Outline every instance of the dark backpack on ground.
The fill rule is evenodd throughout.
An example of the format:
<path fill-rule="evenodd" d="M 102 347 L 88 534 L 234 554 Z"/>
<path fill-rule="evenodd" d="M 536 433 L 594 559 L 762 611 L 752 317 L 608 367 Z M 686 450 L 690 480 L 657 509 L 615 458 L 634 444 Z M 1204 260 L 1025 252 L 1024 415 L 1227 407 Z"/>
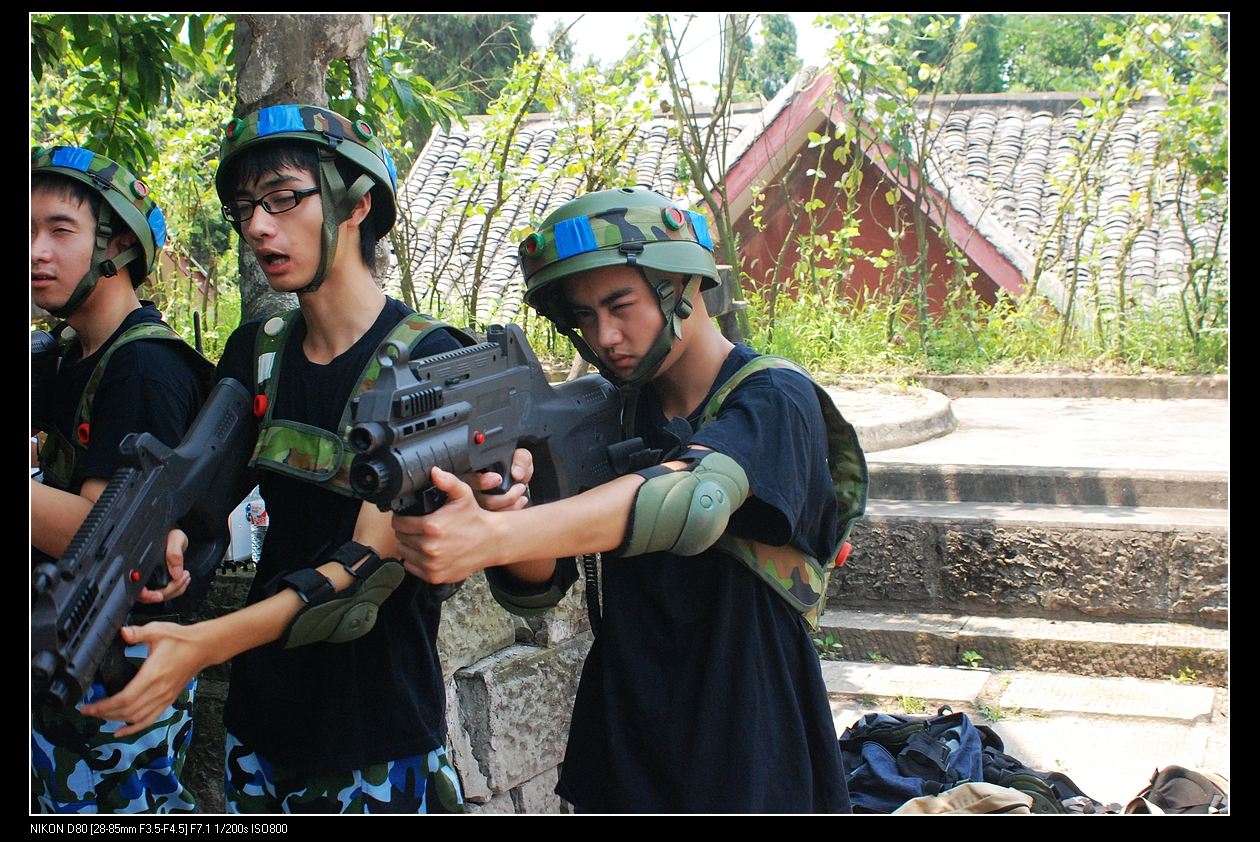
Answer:
<path fill-rule="evenodd" d="M 1229 815 L 1228 799 L 1229 795 L 1228 780 L 1213 773 L 1200 773 L 1174 765 L 1155 772 L 1148 787 L 1126 806 L 1124 813 L 1143 814 L 1200 814 Z"/>
<path fill-rule="evenodd" d="M 926 795 L 936 795 L 961 783 L 983 781 L 983 748 L 980 733 L 965 714 L 948 712 L 949 708 L 943 706 L 935 717 L 915 717 L 878 713 L 868 714 L 841 734 L 840 741 L 851 799 L 856 812 L 891 813 L 907 801 Z"/>
<path fill-rule="evenodd" d="M 966 782 L 986 782 L 1019 790 L 1034 799 L 1030 812 L 1046 814 L 1119 812 L 1119 805 L 1105 806 L 1082 792 L 1065 774 L 1037 772 L 1004 752 L 1002 739 L 988 726 L 975 726 L 964 713 L 955 713 L 943 706 L 935 717 L 915 717 L 878 713 L 867 714 L 839 737 L 854 812 L 891 813 L 907 801 L 926 795 L 935 795 Z"/>

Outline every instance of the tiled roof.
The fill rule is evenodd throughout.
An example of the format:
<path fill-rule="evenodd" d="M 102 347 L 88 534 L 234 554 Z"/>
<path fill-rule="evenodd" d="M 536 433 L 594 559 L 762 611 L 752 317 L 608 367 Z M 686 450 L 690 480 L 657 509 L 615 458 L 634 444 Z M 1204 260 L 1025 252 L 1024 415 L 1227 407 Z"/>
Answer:
<path fill-rule="evenodd" d="M 1157 138 L 1153 124 L 1163 101 L 1146 98 L 1121 119 L 1110 137 L 1100 142 L 1104 179 L 1085 190 L 1086 200 L 1071 201 L 1060 225 L 1055 225 L 1066 169 L 1081 112 L 1077 94 L 989 94 L 939 98 L 935 103 L 936 129 L 931 136 L 934 152 L 930 179 L 958 213 L 1027 279 L 1033 276 L 1039 254 L 1043 265 L 1041 290 L 1063 305 L 1065 281 L 1074 270 L 1079 283 L 1110 287 L 1124 270 L 1128 289 L 1138 286 L 1162 291 L 1179 287 L 1190 255 L 1179 220 L 1169 172 L 1152 213 L 1132 214 L 1128 197 L 1145 189 L 1153 174 L 1152 155 Z M 495 181 L 486 179 L 482 187 L 459 186 L 457 174 L 469 167 L 469 153 L 483 146 L 485 118 L 472 118 L 468 129 L 435 134 L 401 186 L 400 204 L 417 226 L 412 269 L 420 298 L 434 293 L 452 302 L 467 294 L 473 277 L 478 243 L 485 217 L 478 207 L 494 202 Z M 522 279 L 516 265 L 515 248 L 523 229 L 535 225 L 582 189 L 581 178 L 565 173 L 572 159 L 556 152 L 559 124 L 545 117 L 532 117 L 520 129 L 516 147 L 527 163 L 492 225 L 484 255 L 478 321 L 514 318 L 521 308 Z M 634 173 L 635 185 L 682 197 L 688 186 L 679 179 L 679 153 L 671 134 L 673 119 L 659 117 L 643 125 L 627 153 L 626 168 Z M 789 106 L 792 93 L 787 90 L 761 113 L 739 113 L 731 126 L 731 165 Z M 1214 226 L 1194 223 L 1193 205 L 1199 200 L 1192 190 L 1181 206 L 1195 247 L 1207 248 L 1219 232 Z M 1079 237 L 1083 259 L 1074 269 L 1068 257 Z M 1121 243 L 1127 235 L 1134 237 L 1126 257 Z M 925 120 L 931 107 L 925 99 L 918 110 Z M 1228 254 L 1228 229 L 1222 235 L 1224 254 Z M 679 200 L 694 205 L 696 196 Z M 798 80 L 798 92 L 809 86 Z"/>
<path fill-rule="evenodd" d="M 938 98 L 934 111 L 938 126 L 933 136 L 936 166 L 931 175 L 934 184 L 985 238 L 995 243 L 1027 279 L 1032 276 L 1039 253 L 1045 276 L 1042 291 L 1062 300 L 1064 283 L 1075 267 L 1077 282 L 1113 289 L 1123 271 L 1126 287 L 1162 291 L 1179 288 L 1191 256 L 1186 235 L 1179 221 L 1172 168 L 1156 174 L 1153 155 L 1159 138 L 1156 125 L 1164 101 L 1146 98 L 1121 117 L 1108 137 L 1096 139 L 1090 154 L 1101 154 L 1101 179 L 1074 195 L 1057 227 L 1060 202 L 1068 182 L 1074 144 L 1081 136 L 1079 94 L 993 94 Z M 1200 200 L 1192 185 L 1181 200 L 1191 242 L 1199 249 L 1209 249 L 1220 226 L 1194 224 L 1194 208 Z M 1155 176 L 1160 184 L 1153 206 L 1131 205 L 1131 196 L 1144 193 Z M 1079 237 L 1082 257 L 1078 265 L 1071 259 Z M 1123 242 L 1131 236 L 1132 244 L 1125 256 Z M 920 116 L 927 119 L 929 106 L 920 106 Z M 1228 229 L 1221 239 L 1228 254 Z"/>
<path fill-rule="evenodd" d="M 417 297 L 426 301 L 432 290 L 450 303 L 467 296 L 473 279 L 485 213 L 478 209 L 494 203 L 497 184 L 491 179 L 481 179 L 482 185 L 461 186 L 459 175 L 470 167 L 471 154 L 485 145 L 485 118 L 470 118 L 468 128 L 435 133 L 400 187 L 400 207 L 417 226 L 412 264 Z M 584 180 L 565 171 L 575 158 L 558 153 L 559 124 L 547 118 L 533 117 L 522 125 L 513 151 L 520 152 L 524 165 L 516 169 L 520 181 L 506 194 L 504 206 L 491 223 L 483 258 L 477 320 L 512 320 L 520 310 L 524 281 L 517 267 L 516 249 L 525 228 L 538 225 L 548 214 L 583 191 Z M 633 173 L 633 184 L 675 197 L 685 206 L 694 206 L 696 197 L 685 197 L 687 186 L 680 181 L 679 151 L 669 132 L 675 125 L 671 118 L 656 118 L 640 127 L 635 141 L 628 148 L 624 169 Z M 386 285 L 396 290 L 399 276 L 396 267 Z M 457 304 L 443 311 L 451 318 L 463 310 Z"/>

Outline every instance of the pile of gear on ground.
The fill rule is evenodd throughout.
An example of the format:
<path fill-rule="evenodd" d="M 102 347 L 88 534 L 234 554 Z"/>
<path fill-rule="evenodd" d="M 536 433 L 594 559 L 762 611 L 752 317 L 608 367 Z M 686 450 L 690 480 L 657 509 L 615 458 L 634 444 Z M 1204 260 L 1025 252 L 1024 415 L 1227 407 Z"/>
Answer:
<path fill-rule="evenodd" d="M 854 812 L 889 814 L 946 814 L 985 813 L 1060 814 L 1174 813 L 1228 814 L 1228 780 L 1218 775 L 1171 766 L 1156 771 L 1149 786 L 1127 805 L 1104 804 L 1087 795 L 1063 773 L 1034 771 L 1003 751 L 1003 740 L 988 726 L 973 724 L 967 716 L 943 706 L 935 717 L 916 717 L 878 713 L 867 714 L 844 731 L 840 739 Z"/>

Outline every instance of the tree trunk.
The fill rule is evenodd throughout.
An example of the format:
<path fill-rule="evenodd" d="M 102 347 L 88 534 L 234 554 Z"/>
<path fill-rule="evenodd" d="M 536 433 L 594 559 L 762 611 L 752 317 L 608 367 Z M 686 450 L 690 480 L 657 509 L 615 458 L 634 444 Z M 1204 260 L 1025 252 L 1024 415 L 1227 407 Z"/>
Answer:
<path fill-rule="evenodd" d="M 235 42 L 237 98 L 234 115 L 240 117 L 271 105 L 291 103 L 328 106 L 325 84 L 327 69 L 332 60 L 349 61 L 356 98 L 366 98 L 367 67 L 364 53 L 375 24 L 372 14 L 241 14 L 236 17 Z M 249 247 L 242 244 L 240 251 L 241 318 L 243 322 L 281 310 L 297 307 L 297 296 L 272 292 Z"/>

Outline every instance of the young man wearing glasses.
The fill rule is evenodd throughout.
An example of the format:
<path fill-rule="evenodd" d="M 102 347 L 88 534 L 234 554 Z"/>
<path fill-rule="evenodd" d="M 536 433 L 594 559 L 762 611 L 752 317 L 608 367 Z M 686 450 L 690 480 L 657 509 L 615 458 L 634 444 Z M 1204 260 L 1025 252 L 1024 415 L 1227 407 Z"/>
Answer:
<path fill-rule="evenodd" d="M 252 462 L 271 521 L 246 609 L 192 627 L 146 626 L 126 634 L 149 642 L 155 656 L 124 691 L 93 709 L 96 715 L 142 723 L 184 676 L 234 657 L 225 717 L 228 736 L 226 779 L 228 809 L 237 812 L 463 812 L 462 794 L 445 750 L 445 690 L 435 642 L 442 603 L 439 590 L 403 573 L 389 514 L 355 497 L 346 480 L 349 448 L 343 443 L 351 402 L 371 373 L 379 346 L 389 337 L 406 341 L 414 358 L 454 350 L 469 341 L 462 333 L 433 322 L 383 294 L 372 276 L 377 242 L 395 222 L 395 175 L 393 162 L 368 125 L 313 106 L 281 105 L 230 122 L 225 129 L 217 186 L 226 216 L 252 251 L 273 290 L 298 294 L 299 309 L 246 323 L 230 337 L 216 373 L 256 389 L 260 432 Z M 501 509 L 525 504 L 523 484 L 485 504 Z M 527 481 L 530 466 L 523 456 L 512 472 Z M 499 482 L 497 475 L 485 475 L 483 488 Z M 344 619 L 364 618 L 355 631 Z"/>

